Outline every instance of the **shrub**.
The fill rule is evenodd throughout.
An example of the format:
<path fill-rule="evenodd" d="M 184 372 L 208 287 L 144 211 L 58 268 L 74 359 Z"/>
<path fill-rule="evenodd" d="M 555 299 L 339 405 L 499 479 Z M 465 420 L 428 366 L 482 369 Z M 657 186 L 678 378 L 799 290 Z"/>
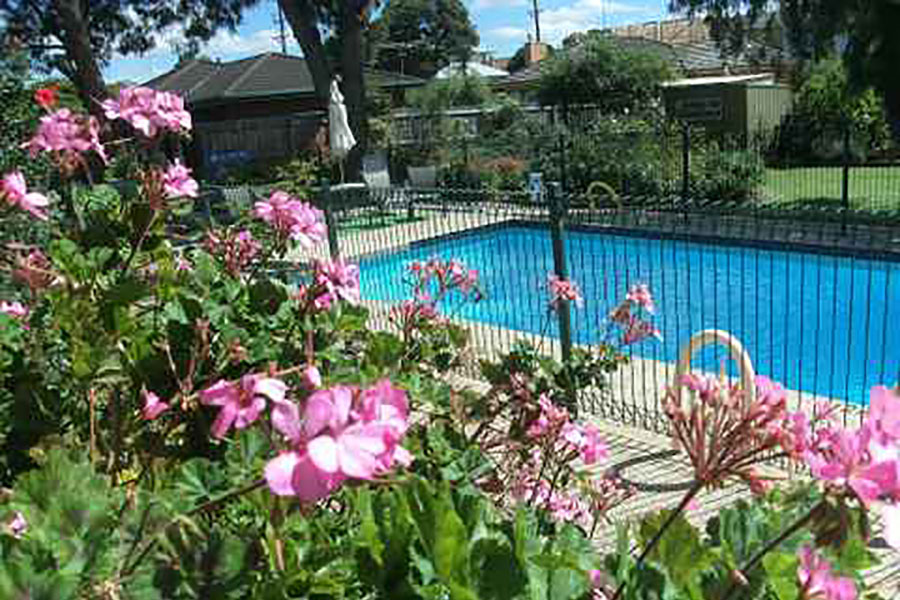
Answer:
<path fill-rule="evenodd" d="M 481 182 L 487 188 L 506 191 L 524 191 L 526 187 L 524 172 L 525 166 L 524 161 L 508 156 L 489 160 L 481 164 L 479 169 Z"/>
<path fill-rule="evenodd" d="M 728 150 L 722 151 L 715 149 L 706 154 L 706 160 L 699 180 L 695 179 L 695 193 L 702 200 L 737 202 L 743 202 L 751 200 L 765 180 L 765 164 L 758 152 L 751 150 Z"/>

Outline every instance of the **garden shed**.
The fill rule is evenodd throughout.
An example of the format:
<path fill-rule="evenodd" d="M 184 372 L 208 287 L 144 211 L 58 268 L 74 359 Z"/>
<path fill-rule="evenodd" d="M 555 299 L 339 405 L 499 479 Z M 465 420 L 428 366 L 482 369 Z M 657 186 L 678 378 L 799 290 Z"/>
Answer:
<path fill-rule="evenodd" d="M 776 82 L 774 74 L 756 74 L 752 75 L 699 77 L 676 80 L 665 84 L 663 95 L 666 111 L 669 116 L 700 126 L 710 132 L 749 137 L 766 133 L 778 126 L 783 118 L 791 109 L 792 93 L 789 86 Z"/>

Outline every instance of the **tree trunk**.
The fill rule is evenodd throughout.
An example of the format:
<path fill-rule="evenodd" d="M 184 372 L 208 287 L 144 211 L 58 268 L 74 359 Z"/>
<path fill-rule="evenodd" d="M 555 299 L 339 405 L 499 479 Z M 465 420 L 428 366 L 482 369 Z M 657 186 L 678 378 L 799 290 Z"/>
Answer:
<path fill-rule="evenodd" d="M 90 33 L 88 19 L 84 4 L 85 0 L 53 0 L 54 7 L 67 59 L 72 65 L 71 77 L 79 97 L 88 112 L 103 121 L 105 117 L 100 103 L 109 96 L 90 41 Z"/>
<path fill-rule="evenodd" d="M 322 109 L 327 109 L 330 83 L 332 75 L 325 53 L 324 47 L 318 27 L 319 22 L 315 7 L 311 0 L 277 0 L 300 46 L 313 80 L 316 96 Z"/>
<path fill-rule="evenodd" d="M 362 156 L 366 148 L 367 124 L 365 109 L 365 89 L 362 59 L 362 29 L 361 16 L 350 3 L 344 2 L 341 14 L 341 48 L 341 60 L 343 83 L 343 91 L 346 103 L 349 124 L 357 143 L 347 156 L 346 171 L 348 177 L 352 182 L 360 179 Z"/>

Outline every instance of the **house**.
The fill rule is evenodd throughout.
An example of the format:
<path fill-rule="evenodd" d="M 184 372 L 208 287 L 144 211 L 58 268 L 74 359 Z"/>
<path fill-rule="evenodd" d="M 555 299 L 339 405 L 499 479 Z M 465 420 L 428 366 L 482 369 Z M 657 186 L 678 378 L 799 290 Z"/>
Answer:
<path fill-rule="evenodd" d="M 467 63 L 457 62 L 452 62 L 439 70 L 433 77 L 440 80 L 462 75 L 483 77 L 489 80 L 510 75 L 508 71 L 497 68 L 481 62 L 472 61 Z"/>
<path fill-rule="evenodd" d="M 189 60 L 181 63 L 172 70 L 143 84 L 157 90 L 174 92 L 184 97 L 193 119 L 194 132 L 188 160 L 202 176 L 215 178 L 232 165 L 283 159 L 312 148 L 320 128 L 327 125 L 327 107 L 321 106 L 315 95 L 313 80 L 304 58 L 279 53 L 270 52 L 244 59 L 226 62 L 203 60 Z M 423 80 L 409 76 L 366 69 L 364 75 L 367 86 L 381 89 L 388 93 L 395 107 L 403 104 L 406 90 L 423 85 Z"/>

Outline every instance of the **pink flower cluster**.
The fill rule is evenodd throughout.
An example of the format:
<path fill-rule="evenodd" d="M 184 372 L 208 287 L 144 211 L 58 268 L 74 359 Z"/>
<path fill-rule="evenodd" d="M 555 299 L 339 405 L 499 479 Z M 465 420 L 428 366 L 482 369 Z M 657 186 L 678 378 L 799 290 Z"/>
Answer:
<path fill-rule="evenodd" d="M 797 570 L 797 575 L 800 586 L 800 600 L 855 600 L 858 595 L 854 581 L 850 578 L 837 576 L 832 573 L 830 563 L 820 556 L 816 554 L 810 546 L 804 546 L 799 553 L 800 563 Z"/>
<path fill-rule="evenodd" d="M 162 401 L 161 400 L 158 395 L 150 391 L 143 390 L 141 395 L 144 402 L 144 406 L 141 412 L 143 420 L 154 420 L 170 408 L 169 404 Z"/>
<path fill-rule="evenodd" d="M 416 300 L 430 303 L 434 306 L 449 293 L 456 290 L 467 297 L 474 292 L 474 301 L 481 300 L 481 292 L 479 288 L 479 272 L 474 269 L 469 269 L 460 261 L 456 259 L 443 260 L 437 257 L 433 257 L 427 261 L 414 261 L 407 266 L 412 279 L 413 294 Z"/>
<path fill-rule="evenodd" d="M 14 302 L 0 301 L 0 314 L 5 314 L 16 319 L 23 319 L 27 317 L 29 311 L 26 306 L 19 302 Z"/>
<path fill-rule="evenodd" d="M 341 299 L 355 305 L 360 302 L 359 274 L 358 266 L 346 263 L 341 259 L 327 261 L 319 260 L 314 261 L 313 268 L 312 283 L 308 285 L 301 285 L 294 296 L 297 301 L 301 303 L 302 310 L 309 310 L 322 311 L 330 309 L 334 302 Z"/>
<path fill-rule="evenodd" d="M 191 169 L 182 164 L 179 159 L 169 166 L 163 175 L 163 189 L 168 198 L 190 197 L 192 198 L 197 197 L 199 188 L 198 184 L 191 176 Z"/>
<path fill-rule="evenodd" d="M 592 515 L 590 503 L 580 494 L 576 488 L 566 487 L 555 487 L 545 478 L 538 479 L 528 476 L 513 486 L 513 493 L 517 500 L 546 510 L 552 519 L 561 523 L 574 523 L 587 527 L 590 522 Z M 530 469 L 524 472 L 531 473 Z"/>
<path fill-rule="evenodd" d="M 606 458 L 609 450 L 601 438 L 599 430 L 591 425 L 581 425 L 571 421 L 568 411 L 564 408 L 558 407 L 545 395 L 541 395 L 538 400 L 540 414 L 529 424 L 526 432 L 529 437 L 540 442 L 542 446 L 560 456 L 571 454 L 578 456 L 585 465 L 591 465 Z"/>
<path fill-rule="evenodd" d="M 43 220 L 48 220 L 47 209 L 50 200 L 44 195 L 36 192 L 28 192 L 24 175 L 19 171 L 14 171 L 5 175 L 0 182 L 0 199 L 4 199 L 7 203 L 14 207 L 18 207 L 30 213 L 37 218 Z"/>
<path fill-rule="evenodd" d="M 282 191 L 274 191 L 268 200 L 255 203 L 253 214 L 273 227 L 280 236 L 298 241 L 301 246 L 307 249 L 324 240 L 327 232 L 322 212 L 311 205 L 297 199 Z"/>
<path fill-rule="evenodd" d="M 82 154 L 91 150 L 95 151 L 103 161 L 108 160 L 99 138 L 99 125 L 95 117 L 75 113 L 68 109 L 63 108 L 42 117 L 37 130 L 32 139 L 25 144 L 33 156 L 42 151 L 52 153 L 63 167 L 70 170 L 83 163 Z"/>
<path fill-rule="evenodd" d="M 641 317 L 638 312 L 643 310 L 652 315 L 655 311 L 655 305 L 647 284 L 636 284 L 631 286 L 624 300 L 610 314 L 609 318 L 611 322 L 622 328 L 621 343 L 627 345 L 637 343 L 651 337 L 662 340 L 661 332 L 651 324 L 648 320 Z"/>
<path fill-rule="evenodd" d="M 285 402 L 286 384 L 278 379 L 247 373 L 237 384 L 222 379 L 199 393 L 200 403 L 221 408 L 212 427 L 213 436 L 220 439 L 224 437 L 233 426 L 238 429 L 244 429 L 258 419 L 266 404 L 266 399 L 276 404 Z"/>
<path fill-rule="evenodd" d="M 414 300 L 405 300 L 400 304 L 392 307 L 389 316 L 390 322 L 401 330 L 406 338 L 415 331 L 425 328 L 435 324 L 439 324 L 444 322 L 435 307 L 429 303 L 424 303 Z"/>
<path fill-rule="evenodd" d="M 370 480 L 387 473 L 397 465 L 408 466 L 413 458 L 399 443 L 408 428 L 409 409 L 406 394 L 385 380 L 366 390 L 341 386 L 314 392 L 301 407 L 290 400 L 275 402 L 272 412 L 272 426 L 284 436 L 290 448 L 268 463 L 265 468 L 265 477 L 272 492 L 277 495 L 298 497 L 302 502 L 313 502 L 327 496 L 347 480 Z"/>
<path fill-rule="evenodd" d="M 801 453 L 813 475 L 824 482 L 831 491 L 856 497 L 866 508 L 877 504 L 884 524 L 884 538 L 892 547 L 900 549 L 900 394 L 881 385 L 871 389 L 869 411 L 866 419 L 858 429 L 850 430 L 832 426 L 818 427 L 813 434 L 801 421 L 795 427 L 798 439 L 794 450 Z"/>
<path fill-rule="evenodd" d="M 183 99 L 176 94 L 158 91 L 145 87 L 132 86 L 121 89 L 117 99 L 106 99 L 102 105 L 109 120 L 122 119 L 149 138 L 155 138 L 160 132 L 171 131 L 178 134 L 188 132 L 192 127 L 191 114 L 185 109 Z"/>
<path fill-rule="evenodd" d="M 3 529 L 6 533 L 16 539 L 22 539 L 28 529 L 28 524 L 22 512 L 16 511 L 13 516 L 14 517 L 4 524 Z"/>
<path fill-rule="evenodd" d="M 582 297 L 575 282 L 567 279 L 563 279 L 554 274 L 548 275 L 548 288 L 550 295 L 549 306 L 550 310 L 558 310 L 562 302 L 573 302 L 579 307 L 583 306 L 584 302 Z"/>
<path fill-rule="evenodd" d="M 360 302 L 359 269 L 357 265 L 345 263 L 341 258 L 329 261 L 316 260 L 315 267 L 314 283 L 322 288 L 323 292 L 317 297 L 316 301 L 319 306 L 326 308 L 337 298 L 356 305 Z"/>
<path fill-rule="evenodd" d="M 731 477 L 745 480 L 755 492 L 765 491 L 768 482 L 761 478 L 753 466 L 764 456 L 780 448 L 790 455 L 799 446 L 805 445 L 798 439 L 807 435 L 808 429 L 797 430 L 798 415 L 786 411 L 786 396 L 783 388 L 764 377 L 757 377 L 755 402 L 750 403 L 746 392 L 737 384 L 731 385 L 714 377 L 688 374 L 678 383 L 690 392 L 690 400 L 683 401 L 679 387 L 669 390 L 664 405 L 664 410 L 672 425 L 674 439 L 690 459 L 697 480 L 713 488 Z"/>
<path fill-rule="evenodd" d="M 226 269 L 232 276 L 238 277 L 245 268 L 250 265 L 261 249 L 261 244 L 253 238 L 252 233 L 246 230 L 242 230 L 238 232 L 227 232 L 223 237 L 213 231 L 209 231 L 205 244 L 206 250 L 211 254 L 218 257 L 223 262 Z"/>

